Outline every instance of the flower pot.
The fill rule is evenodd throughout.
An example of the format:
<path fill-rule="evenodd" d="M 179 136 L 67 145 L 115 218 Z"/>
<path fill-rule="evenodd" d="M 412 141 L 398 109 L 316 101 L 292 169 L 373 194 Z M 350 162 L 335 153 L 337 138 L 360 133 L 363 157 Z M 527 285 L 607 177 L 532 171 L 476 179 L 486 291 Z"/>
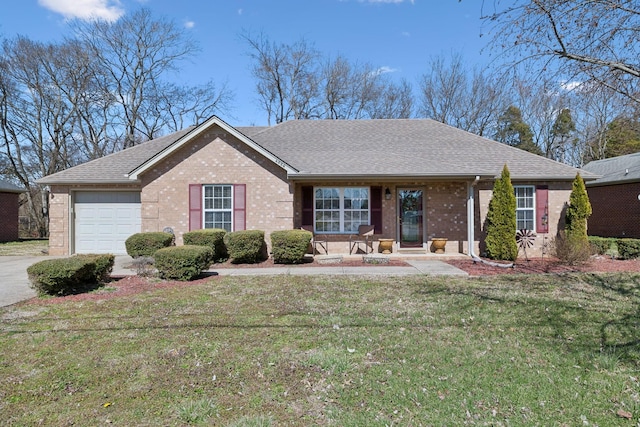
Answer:
<path fill-rule="evenodd" d="M 388 254 L 392 253 L 392 251 L 394 239 L 379 239 L 379 251 L 383 253 L 384 254 Z"/>
<path fill-rule="evenodd" d="M 445 249 L 448 238 L 434 238 L 432 239 L 432 243 L 433 251 L 437 254 L 441 254 L 445 253 Z"/>

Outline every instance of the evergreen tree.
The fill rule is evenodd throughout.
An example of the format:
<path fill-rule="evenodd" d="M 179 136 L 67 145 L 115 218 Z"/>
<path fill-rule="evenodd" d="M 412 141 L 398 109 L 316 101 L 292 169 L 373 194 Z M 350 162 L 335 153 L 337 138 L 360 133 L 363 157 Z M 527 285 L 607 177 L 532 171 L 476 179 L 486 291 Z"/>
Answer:
<path fill-rule="evenodd" d="M 496 135 L 496 140 L 503 143 L 531 152 L 535 154 L 542 155 L 542 150 L 533 142 L 533 133 L 529 125 L 523 119 L 521 111 L 518 107 L 513 106 L 509 106 L 505 112 L 498 118 L 498 127 Z"/>
<path fill-rule="evenodd" d="M 562 162 L 566 162 L 566 152 L 569 150 L 567 145 L 571 140 L 572 134 L 576 131 L 576 127 L 569 109 L 565 108 L 558 115 L 552 127 L 551 131 L 552 143 L 549 148 L 550 152 L 545 153 L 547 157 Z"/>
<path fill-rule="evenodd" d="M 516 200 L 507 165 L 505 165 L 500 178 L 495 181 L 493 190 L 493 194 L 489 204 L 487 219 L 487 233 L 485 241 L 487 254 L 489 258 L 493 259 L 514 261 L 517 257 L 518 251 L 516 240 Z"/>
<path fill-rule="evenodd" d="M 584 182 L 580 174 L 577 174 L 573 182 L 569 205 L 566 211 L 566 235 L 572 242 L 575 238 L 577 244 L 583 244 L 588 245 L 587 228 L 587 221 L 592 212 L 592 210 Z"/>

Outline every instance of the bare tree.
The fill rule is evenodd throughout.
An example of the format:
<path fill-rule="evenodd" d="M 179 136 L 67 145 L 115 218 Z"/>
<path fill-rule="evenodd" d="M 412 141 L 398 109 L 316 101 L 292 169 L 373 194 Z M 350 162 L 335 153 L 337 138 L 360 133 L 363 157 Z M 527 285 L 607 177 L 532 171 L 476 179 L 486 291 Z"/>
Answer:
<path fill-rule="evenodd" d="M 259 98 L 268 116 L 268 124 L 273 120 L 277 123 L 291 119 L 348 119 L 409 117 L 412 109 L 411 85 L 405 81 L 395 84 L 380 67 L 375 67 L 369 64 L 361 65 L 349 62 L 345 57 L 339 55 L 336 59 L 323 60 L 321 54 L 303 39 L 291 45 L 273 43 L 262 34 L 254 37 L 246 34 L 242 36 L 250 47 L 250 57 L 254 60 L 253 75 L 257 79 L 256 87 Z"/>
<path fill-rule="evenodd" d="M 60 46 L 33 42 L 21 36 L 13 40 L 4 42 L 0 64 L 0 139 L 11 176 L 18 180 L 27 190 L 27 206 L 32 220 L 36 222 L 39 235 L 46 236 L 48 227 L 48 195 L 35 184 L 35 180 L 43 176 L 54 173 L 74 164 L 72 149 L 65 143 L 73 132 L 73 126 L 76 115 L 75 106 L 60 87 L 61 83 L 71 79 L 70 73 L 74 70 L 66 66 L 64 55 L 68 46 Z"/>
<path fill-rule="evenodd" d="M 530 0 L 519 2 L 495 0 L 493 10 L 485 10 L 484 19 L 494 27 L 493 47 L 514 59 L 513 63 L 532 60 L 537 64 L 539 72 L 547 74 L 553 72 L 565 78 L 608 88 L 622 94 L 635 102 L 640 102 L 638 87 L 640 80 L 640 6 L 636 0 L 604 0 L 586 1 Z"/>
<path fill-rule="evenodd" d="M 175 120 L 178 116 L 195 118 L 198 114 L 220 108 L 232 98 L 225 85 L 218 93 L 210 82 L 199 89 L 186 87 L 180 90 L 166 85 L 165 80 L 169 74 L 176 71 L 180 63 L 194 56 L 198 50 L 196 43 L 172 21 L 154 18 L 149 9 L 142 8 L 133 14 L 125 16 L 116 22 L 100 21 L 75 21 L 73 25 L 77 37 L 81 40 L 99 68 L 96 72 L 104 75 L 99 81 L 103 86 L 101 93 L 110 95 L 117 110 L 111 107 L 112 117 L 123 132 L 122 147 L 126 148 L 160 135 L 164 130 L 171 129 L 177 124 L 181 124 L 181 120 Z M 166 111 L 159 108 L 162 103 L 166 105 L 182 105 L 177 109 Z M 171 94 L 177 97 L 186 95 L 187 99 L 168 99 Z M 202 97 L 202 90 L 213 91 L 206 97 Z"/>
<path fill-rule="evenodd" d="M 429 72 L 420 77 L 420 101 L 419 114 L 464 130 L 482 135 L 494 133 L 498 117 L 507 108 L 508 102 L 505 97 L 504 86 L 487 71 L 466 69 L 462 56 L 454 53 L 448 61 L 443 55 L 432 58 L 428 64 Z"/>
<path fill-rule="evenodd" d="M 244 33 L 241 37 L 246 41 L 250 48 L 249 57 L 254 60 L 251 72 L 256 79 L 256 88 L 260 101 L 268 116 L 268 125 L 273 119 L 277 124 L 289 119 L 304 119 L 315 118 L 319 117 L 318 106 L 314 102 L 317 98 L 318 88 L 317 73 L 317 62 L 319 54 L 312 45 L 308 44 L 304 39 L 290 45 L 271 42 L 265 35 L 252 36 Z"/>

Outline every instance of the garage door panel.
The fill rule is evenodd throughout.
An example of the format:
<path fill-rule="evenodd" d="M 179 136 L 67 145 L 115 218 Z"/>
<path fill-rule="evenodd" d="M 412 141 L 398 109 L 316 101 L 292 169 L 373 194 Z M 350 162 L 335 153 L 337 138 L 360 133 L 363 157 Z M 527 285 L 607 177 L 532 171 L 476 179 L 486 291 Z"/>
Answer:
<path fill-rule="evenodd" d="M 140 194 L 135 192 L 76 192 L 75 197 L 75 253 L 103 253 L 126 254 L 125 241 L 130 235 L 140 232 L 141 224 Z"/>

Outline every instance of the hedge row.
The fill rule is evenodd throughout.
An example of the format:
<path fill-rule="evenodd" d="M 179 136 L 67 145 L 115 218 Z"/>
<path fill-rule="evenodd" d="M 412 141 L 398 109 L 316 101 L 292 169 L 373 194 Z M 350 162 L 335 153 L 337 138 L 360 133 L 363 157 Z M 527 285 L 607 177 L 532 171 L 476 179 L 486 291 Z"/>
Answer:
<path fill-rule="evenodd" d="M 108 254 L 88 254 L 84 255 L 76 255 L 69 258 L 49 259 L 38 262 L 28 267 L 27 272 L 32 287 L 41 295 L 69 295 L 88 291 L 97 288 L 108 279 L 114 264 L 114 255 Z"/>
<path fill-rule="evenodd" d="M 640 257 L 640 239 L 622 238 L 609 238 L 594 236 L 589 236 L 589 241 L 595 253 L 602 255 L 606 254 L 610 254 L 612 255 L 617 253 L 617 257 L 623 259 L 632 259 Z"/>

